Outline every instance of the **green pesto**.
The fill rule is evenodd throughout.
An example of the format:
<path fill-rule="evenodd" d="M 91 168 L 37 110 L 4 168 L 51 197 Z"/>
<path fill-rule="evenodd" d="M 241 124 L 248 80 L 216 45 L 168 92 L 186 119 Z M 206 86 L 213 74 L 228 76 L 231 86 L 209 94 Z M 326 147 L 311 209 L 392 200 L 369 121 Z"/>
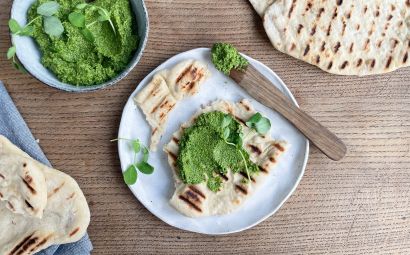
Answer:
<path fill-rule="evenodd" d="M 231 44 L 225 43 L 215 43 L 212 48 L 211 53 L 211 58 L 214 65 L 218 70 L 229 76 L 231 69 L 241 70 L 245 69 L 249 64 L 247 60 L 239 54 L 236 48 L 234 48 Z"/>
<path fill-rule="evenodd" d="M 56 0 L 60 5 L 60 9 L 56 15 L 62 22 L 65 32 L 59 37 L 54 37 L 50 36 L 43 31 L 42 22 L 42 18 L 40 18 L 33 23 L 34 29 L 33 36 L 39 46 L 42 56 L 41 63 L 50 70 L 63 82 L 79 86 L 86 86 L 98 84 L 105 82 L 113 78 L 126 68 L 134 53 L 137 48 L 138 42 L 138 37 L 133 30 L 133 16 L 130 5 L 129 0 L 96 0 L 90 3 L 94 5 L 100 6 L 110 11 L 112 21 L 116 29 L 116 35 L 113 31 L 108 21 L 101 22 L 97 22 L 88 27 L 95 39 L 94 42 L 87 40 L 82 34 L 79 28 L 72 25 L 68 20 L 68 16 L 71 12 L 76 11 L 81 12 L 85 15 L 86 25 L 96 20 L 98 16 L 97 11 L 93 11 L 88 8 L 84 10 L 76 10 L 76 6 L 81 3 L 85 3 L 85 0 Z M 38 16 L 36 10 L 39 5 L 50 0 L 38 0 L 33 4 L 29 10 L 28 15 L 29 21 Z"/>
<path fill-rule="evenodd" d="M 242 134 L 242 128 L 239 122 L 233 119 L 228 126 L 230 134 L 226 141 L 223 138 L 223 129 L 222 124 L 224 117 L 230 115 L 217 111 L 206 113 L 202 113 L 191 127 L 185 129 L 182 138 L 180 139 L 179 146 L 180 151 L 177 160 L 180 176 L 184 183 L 191 184 L 198 184 L 206 181 L 209 189 L 215 192 L 221 189 L 222 180 L 219 174 L 226 174 L 229 168 L 235 173 L 241 171 L 245 173 L 245 164 L 239 151 L 240 150 L 244 156 L 251 175 L 260 169 L 249 159 L 249 155 L 242 147 L 242 145 L 234 145 L 237 141 L 238 137 Z"/>

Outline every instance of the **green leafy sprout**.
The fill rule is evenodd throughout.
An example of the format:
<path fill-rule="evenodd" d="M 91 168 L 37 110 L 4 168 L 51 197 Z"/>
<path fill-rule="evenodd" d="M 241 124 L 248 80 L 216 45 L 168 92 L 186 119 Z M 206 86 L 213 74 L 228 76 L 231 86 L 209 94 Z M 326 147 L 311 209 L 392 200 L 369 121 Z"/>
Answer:
<path fill-rule="evenodd" d="M 25 26 L 21 26 L 15 19 L 10 19 L 8 23 L 10 31 L 13 35 L 22 36 L 31 36 L 34 30 L 32 25 L 37 19 L 43 18 L 43 26 L 44 32 L 51 36 L 58 37 L 64 32 L 64 28 L 59 18 L 53 15 L 57 14 L 60 6 L 57 2 L 53 1 L 49 1 L 42 4 L 37 8 L 37 12 L 38 16 L 33 19 L 28 23 Z M 7 54 L 7 59 L 12 60 L 12 63 L 15 68 L 23 72 L 26 72 L 25 68 L 22 65 L 16 58 L 16 47 L 13 43 L 12 46 L 8 49 Z"/>
<path fill-rule="evenodd" d="M 268 118 L 264 117 L 258 112 L 259 113 L 255 113 L 246 123 L 247 126 L 255 130 L 260 134 L 264 135 L 270 130 L 271 126 L 270 120 Z"/>
<path fill-rule="evenodd" d="M 87 3 L 77 4 L 76 8 L 77 10 L 69 14 L 68 18 L 71 24 L 81 29 L 81 32 L 85 38 L 89 41 L 94 42 L 94 37 L 89 28 L 98 22 L 103 22 L 108 21 L 115 35 L 117 33 L 109 11 L 99 6 Z M 88 8 L 92 11 L 97 11 L 99 15 L 96 20 L 86 24 L 86 20 L 85 16 L 81 11 Z"/>
<path fill-rule="evenodd" d="M 132 185 L 136 183 L 138 177 L 138 173 L 137 168 L 141 173 L 149 175 L 153 173 L 154 169 L 155 168 L 148 163 L 149 151 L 147 147 L 141 143 L 142 142 L 138 139 L 117 138 L 110 141 L 112 142 L 122 140 L 127 141 L 132 144 L 131 145 L 134 155 L 134 159 L 132 164 L 127 168 L 125 172 L 123 172 L 123 176 L 124 180 L 127 185 Z M 136 160 L 138 154 L 142 154 L 141 159 L 138 161 Z"/>
<path fill-rule="evenodd" d="M 249 168 L 248 168 L 246 160 L 244 155 L 241 149 L 243 144 L 243 136 L 242 132 L 237 132 L 234 137 L 234 139 L 235 143 L 230 142 L 227 140 L 230 135 L 230 132 L 229 125 L 233 119 L 232 118 L 231 116 L 227 115 L 226 114 L 222 122 L 223 136 L 223 138 L 226 144 L 230 145 L 236 148 L 240 155 L 241 155 L 243 163 L 244 163 L 247 176 L 248 180 L 250 180 Z"/>

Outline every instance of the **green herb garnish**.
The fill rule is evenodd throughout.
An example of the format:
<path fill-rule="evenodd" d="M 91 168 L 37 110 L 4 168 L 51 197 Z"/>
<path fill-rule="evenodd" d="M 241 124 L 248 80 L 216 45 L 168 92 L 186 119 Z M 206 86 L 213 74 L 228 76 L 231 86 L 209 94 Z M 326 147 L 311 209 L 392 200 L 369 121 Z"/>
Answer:
<path fill-rule="evenodd" d="M 227 75 L 229 75 L 232 69 L 241 70 L 245 69 L 249 63 L 244 57 L 240 55 L 236 48 L 234 48 L 231 44 L 225 43 L 215 43 L 212 48 L 211 52 L 211 56 L 212 62 L 217 69 Z"/>
<path fill-rule="evenodd" d="M 108 21 L 115 35 L 117 33 L 115 27 L 111 18 L 111 15 L 109 11 L 102 7 L 95 5 L 87 3 L 81 3 L 83 4 L 79 4 L 75 7 L 79 10 L 83 10 L 87 8 L 90 8 L 91 11 L 97 11 L 99 15 L 97 19 L 97 20 L 94 21 L 85 26 L 88 28 L 97 22 L 101 22 Z"/>
<path fill-rule="evenodd" d="M 60 6 L 57 2 L 53 1 L 49 1 L 42 4 L 37 8 L 37 12 L 38 16 L 33 19 L 27 24 L 23 27 L 14 19 L 10 19 L 8 23 L 10 31 L 13 35 L 24 36 L 31 36 L 34 29 L 32 23 L 41 18 L 43 18 L 43 28 L 44 32 L 51 36 L 59 37 L 64 31 L 64 28 L 59 18 L 53 15 L 57 14 Z M 12 61 L 13 66 L 18 70 L 26 73 L 26 70 L 19 61 L 15 58 L 16 52 L 16 48 L 14 44 L 12 44 L 7 53 L 7 58 Z"/>
<path fill-rule="evenodd" d="M 116 141 L 123 140 L 130 142 L 134 153 L 134 162 L 129 166 L 125 172 L 123 172 L 123 176 L 124 180 L 127 185 L 132 185 L 136 183 L 138 174 L 137 169 L 142 173 L 147 174 L 152 174 L 155 168 L 148 163 L 149 152 L 148 148 L 144 145 L 143 145 L 139 139 L 132 140 L 132 139 L 121 138 L 117 138 L 110 141 L 112 142 Z M 136 161 L 137 155 L 142 152 L 142 156 L 140 161 Z"/>
<path fill-rule="evenodd" d="M 255 129 L 258 133 L 263 135 L 267 133 L 270 130 L 271 126 L 270 120 L 268 118 L 264 117 L 258 112 L 259 113 L 255 113 L 246 123 L 246 125 L 250 128 Z"/>

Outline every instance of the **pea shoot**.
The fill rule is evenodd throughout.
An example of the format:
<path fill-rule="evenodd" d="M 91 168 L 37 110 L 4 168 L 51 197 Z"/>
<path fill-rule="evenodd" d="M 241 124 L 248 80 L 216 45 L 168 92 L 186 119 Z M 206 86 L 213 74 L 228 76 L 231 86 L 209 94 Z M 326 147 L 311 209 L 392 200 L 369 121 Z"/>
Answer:
<path fill-rule="evenodd" d="M 37 8 L 37 12 L 38 16 L 33 19 L 28 23 L 24 26 L 22 26 L 14 19 L 10 19 L 8 23 L 10 31 L 13 35 L 24 36 L 31 36 L 34 30 L 32 24 L 38 19 L 42 18 L 43 22 L 43 28 L 44 32 L 51 36 L 58 37 L 64 32 L 64 28 L 59 18 L 55 16 L 58 13 L 60 6 L 57 2 L 53 1 L 49 1 L 42 4 Z M 23 72 L 26 72 L 25 68 L 22 65 L 16 58 L 16 47 L 13 43 L 12 46 L 8 49 L 7 54 L 7 59 L 12 60 L 12 63 L 15 68 Z"/>
<path fill-rule="evenodd" d="M 230 132 L 229 125 L 233 120 L 231 116 L 227 115 L 226 114 L 222 122 L 223 136 L 225 143 L 234 147 L 235 147 L 241 156 L 242 160 L 244 164 L 248 180 L 250 180 L 250 176 L 249 169 L 247 164 L 246 159 L 242 151 L 243 137 L 243 133 L 239 131 L 237 133 L 233 134 L 233 142 L 229 142 L 228 139 L 230 136 Z"/>
<path fill-rule="evenodd" d="M 123 172 L 123 176 L 124 180 L 127 185 L 132 185 L 136 183 L 138 176 L 138 169 L 141 173 L 149 175 L 153 173 L 154 167 L 148 163 L 149 151 L 147 147 L 138 139 L 117 138 L 110 141 L 112 142 L 122 140 L 127 141 L 132 144 L 131 145 L 134 155 L 134 159 L 132 164 L 127 168 L 125 172 Z M 138 154 L 142 154 L 140 161 L 136 161 Z"/>
<path fill-rule="evenodd" d="M 247 126 L 255 130 L 260 134 L 264 135 L 270 130 L 271 126 L 270 120 L 265 117 L 264 117 L 258 112 L 259 113 L 255 113 L 246 123 Z"/>
<path fill-rule="evenodd" d="M 76 6 L 76 10 L 69 14 L 68 18 L 71 24 L 81 29 L 81 32 L 86 40 L 93 42 L 94 41 L 94 37 L 92 33 L 89 28 L 98 22 L 103 22 L 108 21 L 115 35 L 117 33 L 109 11 L 99 6 L 87 3 L 81 3 Z M 82 11 L 88 8 L 91 11 L 97 11 L 99 15 L 96 20 L 90 22 L 90 23 L 86 24 L 86 17 Z"/>

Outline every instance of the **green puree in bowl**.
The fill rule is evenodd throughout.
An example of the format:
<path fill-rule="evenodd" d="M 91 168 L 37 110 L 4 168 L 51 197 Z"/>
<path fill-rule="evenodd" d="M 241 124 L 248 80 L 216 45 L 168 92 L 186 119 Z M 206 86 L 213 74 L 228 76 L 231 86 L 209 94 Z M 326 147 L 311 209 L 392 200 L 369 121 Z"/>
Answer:
<path fill-rule="evenodd" d="M 38 19 L 33 23 L 34 29 L 33 36 L 38 44 L 42 55 L 41 63 L 50 70 L 63 82 L 74 85 L 82 86 L 86 86 L 98 84 L 105 82 L 115 77 L 123 70 L 124 70 L 131 59 L 138 45 L 138 37 L 133 30 L 133 16 L 130 5 L 129 0 L 96 0 L 88 3 L 102 7 L 110 12 L 110 17 L 113 22 L 116 32 L 112 29 L 108 21 L 100 22 L 96 22 L 92 25 L 88 27 L 95 40 L 87 40 L 81 32 L 81 29 L 72 25 L 68 19 L 68 15 L 74 11 L 82 12 L 85 16 L 85 26 L 98 19 L 98 11 L 87 8 L 83 10 L 77 10 L 76 5 L 87 2 L 83 0 L 56 0 L 60 5 L 59 11 L 56 15 L 61 21 L 64 27 L 64 33 L 59 37 L 54 37 L 45 33 L 43 29 L 42 18 Z M 28 14 L 28 20 L 31 20 L 38 16 L 36 11 L 38 6 L 50 0 L 39 0 L 30 7 Z"/>

